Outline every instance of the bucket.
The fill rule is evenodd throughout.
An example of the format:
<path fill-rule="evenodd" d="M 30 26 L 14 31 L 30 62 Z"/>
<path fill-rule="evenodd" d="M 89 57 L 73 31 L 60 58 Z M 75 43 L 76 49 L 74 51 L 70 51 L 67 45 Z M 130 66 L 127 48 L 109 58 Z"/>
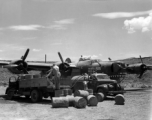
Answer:
<path fill-rule="evenodd" d="M 97 106 L 98 102 L 98 101 L 96 97 L 97 96 L 91 95 L 90 94 L 87 98 L 88 105 L 91 106 Z"/>
<path fill-rule="evenodd" d="M 65 97 L 53 97 L 52 100 L 52 107 L 55 108 L 59 108 L 66 107 L 66 109 L 69 105 L 68 99 Z"/>
<path fill-rule="evenodd" d="M 77 96 L 76 98 L 75 96 L 75 107 L 78 108 L 85 108 L 87 104 L 87 102 L 85 98 Z"/>

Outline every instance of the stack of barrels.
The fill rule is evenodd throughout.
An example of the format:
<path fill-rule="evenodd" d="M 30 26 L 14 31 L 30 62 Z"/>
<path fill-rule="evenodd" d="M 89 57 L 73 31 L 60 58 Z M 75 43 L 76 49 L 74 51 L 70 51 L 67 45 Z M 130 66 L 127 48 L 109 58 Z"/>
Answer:
<path fill-rule="evenodd" d="M 98 102 L 98 101 L 97 97 L 93 95 L 93 90 L 89 90 L 91 89 L 87 90 L 79 90 L 75 91 L 73 95 L 72 96 L 72 92 L 69 90 L 63 90 L 63 95 L 60 97 L 53 97 L 52 100 L 52 107 L 54 108 L 67 107 L 72 106 L 76 108 L 86 108 L 87 104 L 89 106 L 97 106 Z"/>

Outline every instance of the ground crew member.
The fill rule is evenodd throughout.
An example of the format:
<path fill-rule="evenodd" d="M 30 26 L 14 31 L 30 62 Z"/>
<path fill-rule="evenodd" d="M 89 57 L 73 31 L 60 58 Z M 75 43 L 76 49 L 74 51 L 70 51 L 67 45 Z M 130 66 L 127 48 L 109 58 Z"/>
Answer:
<path fill-rule="evenodd" d="M 59 67 L 57 65 L 53 64 L 53 66 L 50 70 L 48 75 L 46 76 L 55 76 L 53 78 L 55 85 L 55 89 L 59 90 L 60 88 L 60 80 L 61 74 L 59 70 Z"/>

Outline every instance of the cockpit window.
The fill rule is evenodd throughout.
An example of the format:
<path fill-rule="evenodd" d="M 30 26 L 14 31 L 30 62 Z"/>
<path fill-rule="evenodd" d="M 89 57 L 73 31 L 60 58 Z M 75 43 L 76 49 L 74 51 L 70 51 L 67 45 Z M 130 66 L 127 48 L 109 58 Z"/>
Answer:
<path fill-rule="evenodd" d="M 83 57 L 79 58 L 79 61 L 82 61 L 91 60 L 91 57 Z"/>

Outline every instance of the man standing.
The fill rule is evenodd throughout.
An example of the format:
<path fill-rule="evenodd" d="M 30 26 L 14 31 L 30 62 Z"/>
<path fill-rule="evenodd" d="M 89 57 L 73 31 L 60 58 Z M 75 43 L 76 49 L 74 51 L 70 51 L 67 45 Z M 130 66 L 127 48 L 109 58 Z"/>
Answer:
<path fill-rule="evenodd" d="M 57 65 L 53 64 L 53 66 L 50 70 L 48 76 L 47 74 L 47 78 L 49 76 L 54 76 L 53 79 L 54 77 L 55 89 L 59 90 L 60 88 L 60 80 L 61 74 L 59 70 L 59 67 Z"/>

